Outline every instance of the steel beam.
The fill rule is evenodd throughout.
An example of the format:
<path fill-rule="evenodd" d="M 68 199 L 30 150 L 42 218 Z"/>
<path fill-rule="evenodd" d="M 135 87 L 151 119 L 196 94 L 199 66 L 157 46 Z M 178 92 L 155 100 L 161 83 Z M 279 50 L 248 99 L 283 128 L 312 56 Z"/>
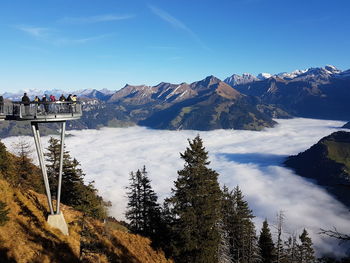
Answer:
<path fill-rule="evenodd" d="M 66 122 L 64 121 L 61 126 L 61 141 L 60 154 L 59 173 L 58 184 L 57 197 L 56 210 L 56 214 L 59 214 L 60 212 L 60 202 L 61 194 L 62 176 L 63 169 L 64 153 L 64 144 L 65 134 Z"/>
<path fill-rule="evenodd" d="M 41 167 L 44 183 L 50 211 L 51 215 L 55 214 L 54 213 L 51 197 L 51 195 L 47 173 L 46 167 L 44 159 L 43 149 L 42 147 L 38 123 L 34 122 L 31 123 L 31 124 L 35 142 L 36 148 L 38 155 L 39 163 Z"/>

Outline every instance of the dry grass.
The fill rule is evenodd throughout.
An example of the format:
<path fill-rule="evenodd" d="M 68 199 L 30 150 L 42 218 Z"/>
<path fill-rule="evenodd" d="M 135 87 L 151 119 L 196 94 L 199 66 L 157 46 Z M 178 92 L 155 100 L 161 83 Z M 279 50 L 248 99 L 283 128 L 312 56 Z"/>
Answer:
<path fill-rule="evenodd" d="M 113 226 L 104 224 L 90 218 L 84 217 L 82 213 L 74 210 L 70 207 L 63 205 L 61 209 L 69 226 L 70 236 L 65 236 L 58 230 L 50 227 L 46 222 L 48 208 L 47 201 L 45 196 L 32 191 L 22 191 L 12 188 L 5 180 L 0 180 L 0 199 L 6 203 L 10 209 L 9 216 L 10 220 L 6 225 L 0 228 L 0 262 L 17 262 L 21 263 L 34 262 L 42 263 L 49 262 L 69 263 L 80 262 L 91 262 L 95 263 L 100 262 L 160 262 L 172 262 L 165 259 L 163 253 L 152 249 L 149 239 L 128 233 L 125 228 L 114 223 Z"/>

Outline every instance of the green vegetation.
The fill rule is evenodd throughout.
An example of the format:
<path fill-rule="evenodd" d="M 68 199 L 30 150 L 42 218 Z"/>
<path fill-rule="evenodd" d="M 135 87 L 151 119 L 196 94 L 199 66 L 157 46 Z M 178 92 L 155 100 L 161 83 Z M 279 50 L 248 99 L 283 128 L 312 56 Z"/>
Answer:
<path fill-rule="evenodd" d="M 350 142 L 344 142 L 328 141 L 329 140 L 322 142 L 327 146 L 328 150 L 328 158 L 338 163 L 344 164 L 346 168 L 346 172 L 350 175 Z"/>
<path fill-rule="evenodd" d="M 9 222 L 9 217 L 7 216 L 10 210 L 7 207 L 6 203 L 5 203 L 1 201 L 0 202 L 0 226 L 4 226 L 5 225 L 8 220 Z"/>
<path fill-rule="evenodd" d="M 83 180 L 85 175 L 81 169 L 80 164 L 76 159 L 71 157 L 68 151 L 64 151 L 62 182 L 62 187 L 61 200 L 63 204 L 69 205 L 80 211 L 81 211 L 94 218 L 102 220 L 107 217 L 105 205 L 106 204 L 101 197 L 97 194 L 97 190 L 91 181 L 86 185 Z M 57 183 L 59 167 L 60 149 L 60 142 L 52 136 L 49 141 L 49 145 L 45 154 L 46 158 L 48 175 L 53 196 L 56 196 L 57 192 Z"/>
<path fill-rule="evenodd" d="M 258 242 L 261 253 L 262 263 L 272 263 L 274 262 L 276 257 L 275 252 L 275 247 L 273 242 L 271 232 L 267 221 L 266 218 L 263 224 Z"/>
<path fill-rule="evenodd" d="M 150 183 L 145 166 L 144 166 L 142 170 L 137 170 L 137 173 L 131 172 L 130 175 L 130 186 L 126 188 L 129 190 L 127 194 L 128 198 L 128 208 L 126 214 L 126 218 L 130 221 L 129 226 L 131 231 L 137 234 L 152 238 L 154 241 L 156 237 L 157 239 L 156 233 L 158 229 L 160 221 L 160 208 L 157 202 L 158 197 L 153 190 Z"/>
<path fill-rule="evenodd" d="M 350 184 L 350 132 L 339 131 L 333 133 L 330 135 L 323 138 L 316 144 L 307 150 L 295 156 L 289 156 L 285 162 L 286 166 L 293 168 L 299 175 L 310 178 L 315 179 L 319 185 L 325 186 L 327 190 L 337 197 L 342 202 L 350 208 L 350 190 L 349 192 Z"/>
<path fill-rule="evenodd" d="M 145 167 L 141 170 L 130 173 L 130 184 L 128 188 L 128 205 L 126 216 L 130 221 L 129 228 L 135 233 L 150 237 L 153 245 L 163 250 L 167 256 L 176 262 L 211 263 L 221 262 L 228 263 L 238 262 L 245 263 L 293 263 L 297 262 L 314 263 L 315 258 L 311 240 L 306 230 L 300 235 L 298 241 L 295 235 L 289 236 L 283 231 L 284 216 L 282 212 L 278 213 L 277 224 L 276 247 L 267 221 L 265 219 L 259 238 L 256 233 L 253 221 L 254 215 L 238 186 L 230 191 L 225 185 L 221 191 L 218 182 L 219 173 L 209 168 L 208 152 L 206 151 L 201 138 L 198 136 L 189 141 L 189 145 L 184 152 L 180 154 L 185 163 L 183 169 L 178 172 L 178 177 L 174 184 L 171 196 L 165 200 L 161 208 L 157 202 L 157 196 L 151 187 Z"/>
<path fill-rule="evenodd" d="M 219 175 L 213 170 L 207 167 L 209 163 L 208 158 L 208 152 L 205 151 L 201 138 L 198 135 L 193 141 L 189 141 L 189 146 L 181 156 L 185 163 L 184 168 L 178 172 L 178 178 L 175 182 L 175 187 L 172 191 L 172 195 L 168 201 L 172 208 L 172 213 L 174 216 L 173 230 L 176 237 L 173 241 L 174 245 L 174 257 L 177 262 L 218 262 L 218 257 L 217 253 L 220 242 L 220 236 L 218 226 L 221 216 L 221 191 L 217 180 Z"/>

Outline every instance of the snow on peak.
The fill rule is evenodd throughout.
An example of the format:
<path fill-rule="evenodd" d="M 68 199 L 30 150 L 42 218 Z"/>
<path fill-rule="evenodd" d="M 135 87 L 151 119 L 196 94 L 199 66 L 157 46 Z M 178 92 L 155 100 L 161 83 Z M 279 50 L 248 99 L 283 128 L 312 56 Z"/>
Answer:
<path fill-rule="evenodd" d="M 341 73 L 341 70 L 340 70 L 334 66 L 332 65 L 327 65 L 325 66 L 325 70 L 326 70 L 332 74 L 337 74 Z"/>
<path fill-rule="evenodd" d="M 260 80 L 264 80 L 272 77 L 273 76 L 269 73 L 259 73 L 257 76 L 258 79 Z"/>

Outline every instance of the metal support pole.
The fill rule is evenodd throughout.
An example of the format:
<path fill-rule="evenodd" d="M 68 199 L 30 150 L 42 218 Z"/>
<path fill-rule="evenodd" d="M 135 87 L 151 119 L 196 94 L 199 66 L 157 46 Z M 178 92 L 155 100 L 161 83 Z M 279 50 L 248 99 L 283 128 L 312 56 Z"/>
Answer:
<path fill-rule="evenodd" d="M 60 212 L 60 204 L 61 192 L 62 178 L 64 155 L 64 145 L 65 133 L 66 123 L 67 122 L 63 121 L 61 127 L 61 139 L 60 156 L 59 173 L 58 184 L 57 197 L 56 210 L 56 214 L 59 214 Z"/>
<path fill-rule="evenodd" d="M 38 124 L 33 122 L 31 124 L 35 142 L 36 147 L 38 155 L 39 163 L 41 167 L 43 177 L 45 186 L 46 193 L 47 195 L 49 208 L 52 215 L 54 214 L 53 207 L 51 199 L 51 194 L 49 184 L 46 167 L 45 164 L 44 160 L 44 156 L 41 142 Z"/>

